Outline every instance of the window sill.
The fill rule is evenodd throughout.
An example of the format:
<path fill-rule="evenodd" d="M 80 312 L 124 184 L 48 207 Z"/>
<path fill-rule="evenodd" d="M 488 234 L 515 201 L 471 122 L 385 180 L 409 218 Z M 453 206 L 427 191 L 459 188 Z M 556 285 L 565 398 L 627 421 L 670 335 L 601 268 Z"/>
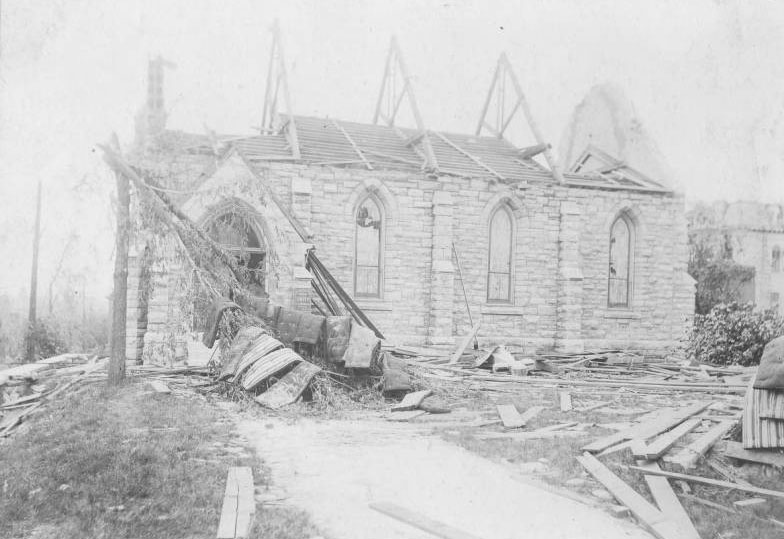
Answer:
<path fill-rule="evenodd" d="M 354 301 L 362 310 L 380 312 L 391 312 L 393 309 L 389 302 L 383 299 L 379 298 L 355 297 Z"/>
<path fill-rule="evenodd" d="M 481 313 L 491 315 L 521 316 L 524 314 L 524 307 L 501 303 L 489 303 L 481 305 Z"/>
<path fill-rule="evenodd" d="M 604 317 L 614 319 L 632 319 L 636 320 L 641 319 L 641 313 L 629 309 L 623 308 L 609 308 L 605 313 Z"/>

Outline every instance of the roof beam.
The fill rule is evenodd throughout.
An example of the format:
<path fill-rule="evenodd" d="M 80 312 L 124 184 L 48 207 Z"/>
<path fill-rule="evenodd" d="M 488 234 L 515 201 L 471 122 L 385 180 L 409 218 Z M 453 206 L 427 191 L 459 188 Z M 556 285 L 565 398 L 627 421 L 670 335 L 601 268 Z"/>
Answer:
<path fill-rule="evenodd" d="M 373 170 L 372 166 L 363 153 L 358 147 L 353 139 L 338 122 L 331 118 L 332 125 L 347 139 L 355 153 L 359 156 L 361 160 L 369 170 Z"/>
<path fill-rule="evenodd" d="M 421 116 L 405 62 L 395 37 L 392 37 L 385 65 L 384 73 L 373 119 L 373 124 L 378 124 L 381 118 L 388 126 L 394 127 L 397 115 L 404 98 L 407 98 L 408 104 L 415 121 L 417 129 L 422 138 L 417 141 L 422 147 L 425 160 L 425 168 L 438 171 L 438 163 Z M 398 77 L 402 78 L 402 87 L 398 89 Z M 404 140 L 409 140 L 404 136 Z"/>
<path fill-rule="evenodd" d="M 506 178 L 487 165 L 475 156 L 462 148 L 449 139 L 442 133 L 435 132 L 434 134 L 448 145 L 469 159 L 482 168 L 486 170 L 496 177 L 501 180 L 505 180 Z"/>
<path fill-rule="evenodd" d="M 504 133 L 519 110 L 522 110 L 530 130 L 538 144 L 547 146 L 542 152 L 553 174 L 559 183 L 564 183 L 564 178 L 538 127 L 524 93 L 521 85 L 514 72 L 506 54 L 502 53 L 499 58 L 489 91 L 484 103 L 476 131 L 476 136 L 481 135 L 483 129 L 487 129 L 498 138 L 503 138 Z M 510 112 L 507 112 L 505 95 L 507 82 L 511 83 L 513 93 L 517 98 Z M 495 126 L 489 120 L 492 105 L 495 100 Z"/>
<path fill-rule="evenodd" d="M 520 159 L 530 159 L 543 152 L 551 148 L 551 144 L 539 144 L 524 148 L 519 151 L 518 155 Z"/>
<path fill-rule="evenodd" d="M 262 134 L 269 134 L 278 132 L 283 128 L 276 129 L 274 125 L 280 113 L 278 109 L 278 99 L 279 93 L 282 89 L 285 109 L 282 114 L 288 118 L 285 127 L 285 131 L 295 159 L 300 159 L 301 155 L 296 125 L 293 115 L 282 41 L 278 22 L 276 19 L 272 28 L 273 39 L 268 69 L 261 128 Z"/>

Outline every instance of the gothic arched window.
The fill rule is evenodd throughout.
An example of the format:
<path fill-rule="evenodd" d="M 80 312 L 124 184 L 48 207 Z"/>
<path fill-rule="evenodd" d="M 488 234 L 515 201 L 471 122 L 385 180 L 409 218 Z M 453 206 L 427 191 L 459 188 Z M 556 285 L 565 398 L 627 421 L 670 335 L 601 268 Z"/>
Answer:
<path fill-rule="evenodd" d="M 242 215 L 233 211 L 228 211 L 215 218 L 207 227 L 207 234 L 225 250 L 235 257 L 239 266 L 247 268 L 248 272 L 249 284 L 265 290 L 265 263 L 266 249 L 249 220 Z"/>
<path fill-rule="evenodd" d="M 512 296 L 513 225 L 514 219 L 508 208 L 501 206 L 491 216 L 489 226 L 488 273 L 488 282 L 487 297 L 488 301 L 511 302 Z"/>
<path fill-rule="evenodd" d="M 382 269 L 382 246 L 383 214 L 381 206 L 369 195 L 358 207 L 355 220 L 356 224 L 355 245 L 355 296 L 370 297 L 381 297 Z"/>
<path fill-rule="evenodd" d="M 614 222 L 610 231 L 609 259 L 608 294 L 608 307 L 630 307 L 631 275 L 633 244 L 633 225 L 626 215 L 620 215 Z"/>

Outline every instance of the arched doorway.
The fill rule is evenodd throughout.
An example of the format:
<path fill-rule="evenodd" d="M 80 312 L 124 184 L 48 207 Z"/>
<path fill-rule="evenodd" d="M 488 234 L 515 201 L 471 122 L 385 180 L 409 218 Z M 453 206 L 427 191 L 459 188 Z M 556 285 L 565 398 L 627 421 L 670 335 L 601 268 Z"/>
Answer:
<path fill-rule="evenodd" d="M 266 296 L 266 261 L 267 249 L 262 236 L 255 225 L 252 217 L 237 209 L 229 209 L 219 213 L 208 221 L 206 228 L 207 234 L 225 250 L 229 252 L 236 260 L 239 266 L 247 269 L 248 282 L 244 283 L 255 296 Z"/>

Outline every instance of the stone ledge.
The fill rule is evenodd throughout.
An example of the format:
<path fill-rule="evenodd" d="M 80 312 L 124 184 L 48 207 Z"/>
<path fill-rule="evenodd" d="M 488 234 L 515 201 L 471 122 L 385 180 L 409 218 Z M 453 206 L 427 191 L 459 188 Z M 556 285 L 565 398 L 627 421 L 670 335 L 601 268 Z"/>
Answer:
<path fill-rule="evenodd" d="M 382 299 L 354 298 L 355 303 L 364 311 L 387 312 L 393 312 L 393 307 L 390 302 Z"/>
<path fill-rule="evenodd" d="M 604 313 L 604 318 L 623 319 L 633 319 L 637 320 L 642 318 L 641 313 L 632 310 L 626 309 L 609 309 Z"/>
<path fill-rule="evenodd" d="M 497 303 L 499 304 L 483 304 L 481 307 L 481 314 L 515 316 L 523 316 L 525 307 L 508 304 Z"/>

